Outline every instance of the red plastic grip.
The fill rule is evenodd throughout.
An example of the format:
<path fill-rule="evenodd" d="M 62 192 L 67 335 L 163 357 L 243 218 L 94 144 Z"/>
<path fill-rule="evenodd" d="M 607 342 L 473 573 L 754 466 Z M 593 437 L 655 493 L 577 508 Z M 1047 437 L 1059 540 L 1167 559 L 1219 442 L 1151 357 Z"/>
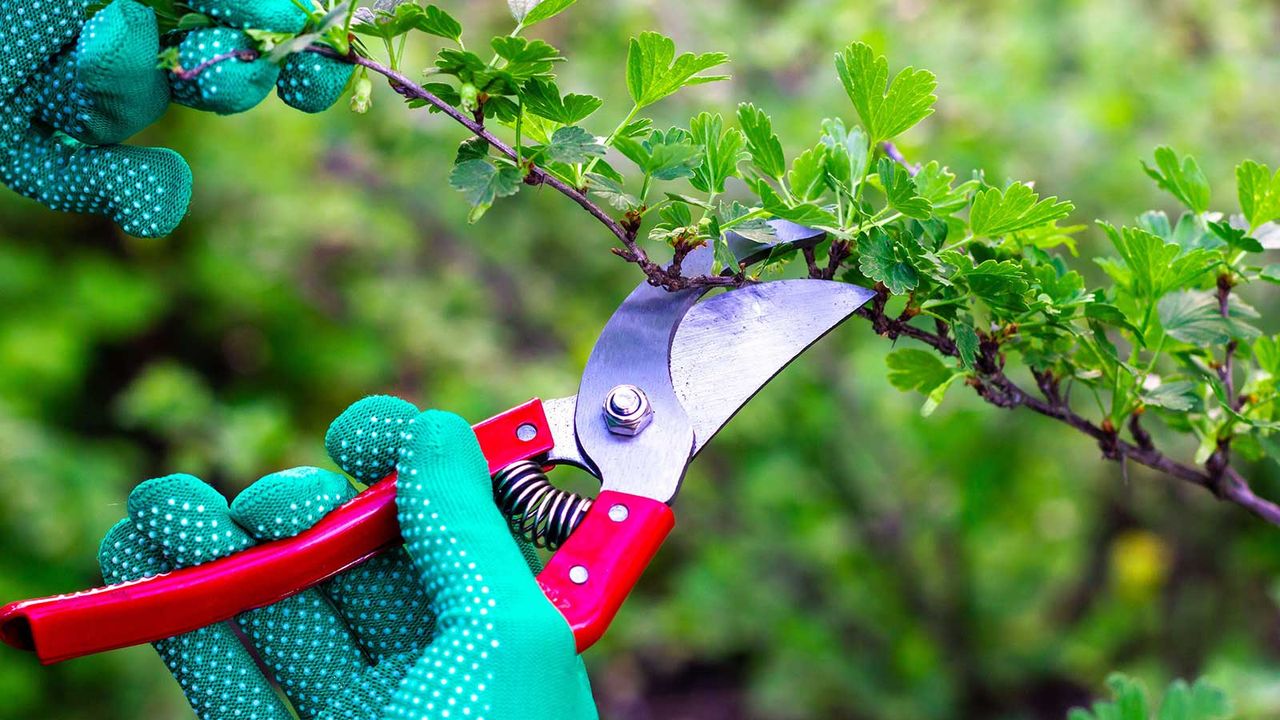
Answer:
<path fill-rule="evenodd" d="M 49 664 L 94 653 L 161 640 L 231 618 L 247 610 L 267 606 L 324 581 L 401 542 L 395 504 L 395 477 L 393 473 L 297 536 L 260 545 L 217 561 L 130 583 L 73 594 L 13 603 L 0 609 L 0 640 L 11 646 L 35 652 L 42 663 Z M 536 399 L 473 427 L 493 473 L 514 462 L 535 458 L 550 451 L 555 444 L 540 400 Z"/>
<path fill-rule="evenodd" d="M 546 596 L 559 610 L 572 628 L 579 654 L 598 641 L 674 526 L 674 516 L 669 506 L 653 499 L 616 492 L 609 491 L 600 493 L 580 525 L 553 557 L 537 578 Z"/>

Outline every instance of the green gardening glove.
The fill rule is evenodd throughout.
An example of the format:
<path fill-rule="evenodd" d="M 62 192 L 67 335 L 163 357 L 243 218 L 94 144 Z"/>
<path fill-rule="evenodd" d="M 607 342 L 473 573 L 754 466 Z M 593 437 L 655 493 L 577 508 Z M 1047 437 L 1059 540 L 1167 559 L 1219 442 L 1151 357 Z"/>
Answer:
<path fill-rule="evenodd" d="M 0 0 L 0 182 L 54 209 L 107 215 L 132 235 L 154 237 L 169 234 L 185 215 L 191 194 L 191 172 L 183 159 L 171 150 L 118 145 L 161 117 L 171 101 L 224 114 L 246 111 L 261 102 L 275 86 L 286 103 L 308 112 L 319 112 L 338 100 L 352 73 L 351 65 L 311 53 L 292 55 L 280 67 L 264 59 L 250 60 L 235 56 L 254 47 L 244 28 L 294 33 L 302 31 L 309 17 L 293 0 L 188 0 L 185 4 L 222 25 L 160 36 L 154 11 L 133 0 L 116 0 L 90 17 L 91 0 Z M 157 68 L 161 46 L 176 46 L 182 69 L 205 68 L 190 79 Z M 209 62 L 230 55 L 226 62 Z"/>
<path fill-rule="evenodd" d="M 494 500 L 486 463 L 471 428 L 458 416 L 435 411 L 422 412 L 400 399 L 373 396 L 352 406 L 333 423 L 325 441 L 332 459 L 353 477 L 370 483 L 398 469 L 398 510 L 405 547 L 382 555 L 330 581 L 270 607 L 245 613 L 236 619 L 247 645 L 224 623 L 155 644 L 201 720 L 288 720 L 294 711 L 300 719 L 374 719 L 576 720 L 597 718 L 586 673 L 569 627 L 535 582 L 537 556 L 514 540 Z M 102 545 L 99 559 L 107 582 L 114 584 L 215 560 L 264 541 L 296 535 L 356 494 L 344 476 L 317 468 L 299 468 L 267 476 L 245 490 L 230 506 L 216 490 L 189 475 L 173 475 L 142 483 L 128 497 L 129 518 L 112 528 Z M 272 680 L 279 684 L 288 704 L 273 693 Z"/>

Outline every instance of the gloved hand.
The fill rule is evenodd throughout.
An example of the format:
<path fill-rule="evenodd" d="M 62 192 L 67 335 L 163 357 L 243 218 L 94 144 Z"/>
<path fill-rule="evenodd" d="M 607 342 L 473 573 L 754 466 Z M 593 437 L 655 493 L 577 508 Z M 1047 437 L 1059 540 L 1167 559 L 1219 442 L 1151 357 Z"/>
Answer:
<path fill-rule="evenodd" d="M 269 684 L 274 678 L 300 718 L 404 719 L 573 720 L 597 717 L 588 680 L 568 625 L 535 584 L 537 556 L 516 542 L 494 501 L 486 462 L 471 428 L 458 416 L 436 411 L 423 412 L 396 398 L 370 397 L 352 406 L 332 424 L 325 441 L 331 457 L 354 478 L 371 483 L 396 468 L 399 473 L 397 504 L 405 548 L 384 554 L 324 584 L 272 606 L 243 614 L 235 621 L 272 676 L 268 679 L 226 623 L 156 643 L 156 647 L 201 720 L 286 720 L 292 716 Z M 114 584 L 215 560 L 264 541 L 296 535 L 357 492 L 343 475 L 316 468 L 298 468 L 266 476 L 240 494 L 229 507 L 220 493 L 190 475 L 172 475 L 142 483 L 128 497 L 128 517 L 109 532 L 98 555 L 106 581 Z"/>
<path fill-rule="evenodd" d="M 330 107 L 341 95 L 353 71 L 351 65 L 312 53 L 293 54 L 281 67 L 266 60 L 232 59 L 207 66 L 196 78 L 185 79 L 157 67 L 161 41 L 154 11 L 132 0 L 116 0 L 88 19 L 89 0 L 3 0 L 0 4 L 0 183 L 53 209 L 107 215 L 133 235 L 155 237 L 169 234 L 185 215 L 191 193 L 191 171 L 181 157 L 170 150 L 117 145 L 158 119 L 171 101 L 224 114 L 246 111 L 264 99 L 274 85 L 287 104 L 311 113 Z M 308 15 L 291 0 L 187 0 L 186 4 L 223 25 L 166 35 L 164 44 L 177 43 L 181 67 L 190 71 L 217 57 L 255 47 L 243 28 L 295 33 L 304 29 Z"/>

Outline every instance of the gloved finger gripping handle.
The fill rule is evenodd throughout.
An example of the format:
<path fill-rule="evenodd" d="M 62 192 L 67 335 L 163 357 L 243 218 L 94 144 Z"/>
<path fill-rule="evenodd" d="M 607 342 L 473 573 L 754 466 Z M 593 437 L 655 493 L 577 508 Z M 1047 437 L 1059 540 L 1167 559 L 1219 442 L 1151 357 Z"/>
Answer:
<path fill-rule="evenodd" d="M 401 542 L 396 503 L 394 472 L 298 536 L 259 545 L 221 560 L 134 582 L 73 594 L 13 603 L 0 609 L 0 640 L 18 649 L 34 651 L 42 663 L 50 664 L 86 655 L 161 640 L 229 619 L 245 611 L 271 605 L 332 577 Z M 547 454 L 555 444 L 540 400 L 534 400 L 473 427 L 492 473 L 515 462 Z"/>

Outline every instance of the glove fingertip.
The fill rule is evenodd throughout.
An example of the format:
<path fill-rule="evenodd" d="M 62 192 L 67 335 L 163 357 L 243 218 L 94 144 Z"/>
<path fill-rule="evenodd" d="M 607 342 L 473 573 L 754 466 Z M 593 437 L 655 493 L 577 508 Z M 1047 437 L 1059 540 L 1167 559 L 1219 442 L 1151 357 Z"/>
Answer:
<path fill-rule="evenodd" d="M 487 464 L 472 427 L 458 415 L 440 410 L 428 410 L 418 416 L 407 431 L 398 467 L 401 477 L 413 477 L 418 481 L 411 485 L 433 487 L 433 491 L 451 492 L 469 487 L 471 483 L 458 481 L 458 474 L 464 479 L 481 478 L 486 502 L 491 504 L 492 500 Z M 400 491 L 405 492 L 410 485 L 402 482 Z"/>
<path fill-rule="evenodd" d="M 255 51 L 251 38 L 243 32 L 226 28 L 205 28 L 190 32 L 179 46 L 179 62 L 182 68 L 189 70 L 201 69 L 194 77 L 187 78 L 174 74 L 171 79 L 172 92 L 174 101 L 192 108 L 227 115 L 248 111 L 264 100 L 279 79 L 280 67 L 265 59 L 242 59 L 234 54 Z"/>
<path fill-rule="evenodd" d="M 111 528 L 101 542 L 98 552 L 98 563 L 104 580 L 109 586 L 156 575 L 171 570 L 171 566 L 160 553 L 156 552 L 136 529 L 132 520 L 126 517 Z"/>
<path fill-rule="evenodd" d="M 403 439 L 401 434 L 419 413 L 417 407 L 402 399 L 386 395 L 366 397 L 350 406 L 330 425 L 325 438 L 326 449 L 331 459 L 345 472 L 358 480 L 368 483 L 378 481 L 395 469 Z"/>
<path fill-rule="evenodd" d="M 330 471 L 313 467 L 300 467 L 267 475 L 239 494 L 229 507 L 232 519 L 258 540 L 273 540 L 293 536 L 311 527 L 330 512 L 355 496 L 355 489 L 345 477 Z"/>
<path fill-rule="evenodd" d="M 354 71 L 354 66 L 346 62 L 314 53 L 305 52 L 290 56 L 285 62 L 277 86 L 277 92 L 284 102 L 294 108 L 307 113 L 320 113 L 333 106 L 341 97 L 347 86 Z"/>

